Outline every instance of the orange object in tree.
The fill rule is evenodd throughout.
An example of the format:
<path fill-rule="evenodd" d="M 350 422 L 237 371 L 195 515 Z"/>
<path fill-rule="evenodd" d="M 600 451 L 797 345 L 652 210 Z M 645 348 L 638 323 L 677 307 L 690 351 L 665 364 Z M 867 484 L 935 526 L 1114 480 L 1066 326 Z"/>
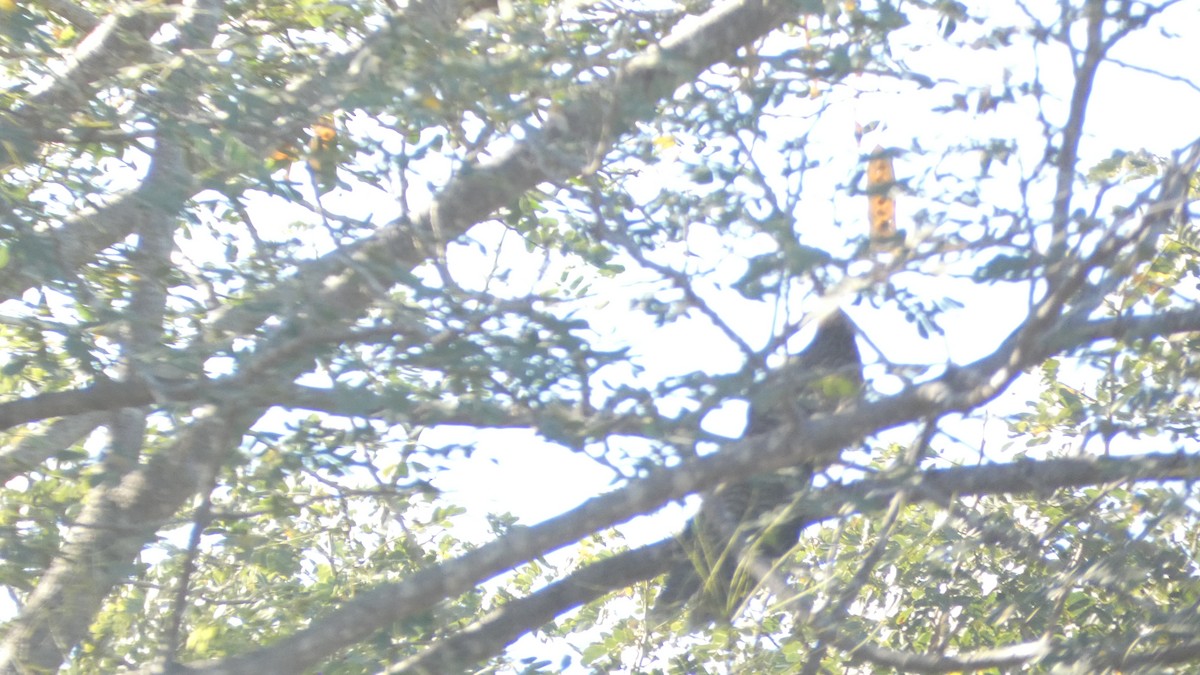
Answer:
<path fill-rule="evenodd" d="M 872 241 L 885 241 L 897 237 L 896 214 L 896 206 L 892 191 L 895 185 L 895 175 L 892 157 L 884 148 L 877 146 L 868 159 L 867 172 L 867 191 L 869 206 L 870 237 Z"/>
<path fill-rule="evenodd" d="M 339 149 L 338 136 L 334 121 L 333 115 L 323 115 L 310 127 L 311 135 L 307 163 L 321 190 L 326 191 L 333 189 L 337 184 L 337 167 L 339 160 Z"/>
<path fill-rule="evenodd" d="M 301 148 L 295 143 L 286 143 L 277 148 L 268 158 L 268 165 L 272 171 L 287 165 L 290 173 L 290 165 L 297 161 L 304 155 L 306 162 L 321 192 L 332 190 L 337 184 L 337 167 L 341 159 L 341 150 L 333 115 L 323 115 L 309 127 L 310 138 L 307 145 L 307 153 L 302 153 Z"/>
<path fill-rule="evenodd" d="M 285 163 L 296 162 L 299 158 L 299 149 L 293 144 L 289 143 L 279 147 L 273 152 L 269 158 L 270 162 L 277 166 L 281 166 Z"/>

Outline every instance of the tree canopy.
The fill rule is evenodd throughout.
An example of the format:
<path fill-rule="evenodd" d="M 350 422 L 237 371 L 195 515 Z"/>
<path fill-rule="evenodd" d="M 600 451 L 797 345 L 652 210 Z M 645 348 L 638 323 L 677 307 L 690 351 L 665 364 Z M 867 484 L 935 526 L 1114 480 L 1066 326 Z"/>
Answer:
<path fill-rule="evenodd" d="M 935 1 L 312 0 L 0 0 L 0 341 L 0 585 L 0 673 L 907 672 L 1200 670 L 1197 412 L 1200 408 L 1200 237 L 1189 222 L 1200 144 L 1192 118 L 1200 100 L 1195 7 L 1179 0 Z M 650 612 L 668 569 L 684 555 L 678 533 L 699 496 L 741 479 L 801 467 L 817 471 L 790 505 L 801 535 L 728 619 L 699 624 Z M 839 310 L 853 321 L 867 384 L 837 391 L 845 404 L 778 414 L 778 429 L 743 434 L 745 408 L 778 394 L 781 365 Z"/>

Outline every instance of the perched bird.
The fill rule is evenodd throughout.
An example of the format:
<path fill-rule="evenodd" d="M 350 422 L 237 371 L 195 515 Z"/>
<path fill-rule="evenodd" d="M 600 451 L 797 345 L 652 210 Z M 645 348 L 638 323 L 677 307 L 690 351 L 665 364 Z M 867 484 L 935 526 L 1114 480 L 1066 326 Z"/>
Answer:
<path fill-rule="evenodd" d="M 695 627 L 715 621 L 727 621 L 759 584 L 761 574 L 794 547 L 804 520 L 803 514 L 789 513 L 787 508 L 810 484 L 813 467 L 802 465 L 722 484 L 704 496 L 699 510 L 679 538 L 686 555 L 674 564 L 649 616 L 657 624 L 671 619 L 686 605 L 692 605 L 689 624 Z M 828 316 L 820 325 L 811 344 L 800 353 L 790 357 L 785 365 L 768 375 L 751 400 L 746 436 L 770 433 L 792 420 L 836 410 L 840 404 L 857 396 L 862 384 L 862 366 L 852 322 L 840 311 Z"/>

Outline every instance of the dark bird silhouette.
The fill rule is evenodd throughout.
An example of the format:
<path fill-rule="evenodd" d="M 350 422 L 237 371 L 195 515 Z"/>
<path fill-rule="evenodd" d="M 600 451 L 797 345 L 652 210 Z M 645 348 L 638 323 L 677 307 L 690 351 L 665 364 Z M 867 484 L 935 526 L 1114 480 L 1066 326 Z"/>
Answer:
<path fill-rule="evenodd" d="M 649 616 L 656 623 L 669 620 L 687 605 L 691 605 L 690 624 L 695 627 L 715 621 L 727 621 L 759 584 L 761 575 L 795 546 L 805 517 L 786 509 L 809 487 L 813 467 L 804 465 L 724 483 L 703 497 L 700 508 L 679 537 L 685 555 L 673 566 Z M 862 386 L 862 366 L 853 324 L 840 310 L 823 320 L 811 344 L 765 378 L 751 399 L 746 437 L 773 432 L 791 421 L 836 410 L 843 402 L 856 397 Z"/>

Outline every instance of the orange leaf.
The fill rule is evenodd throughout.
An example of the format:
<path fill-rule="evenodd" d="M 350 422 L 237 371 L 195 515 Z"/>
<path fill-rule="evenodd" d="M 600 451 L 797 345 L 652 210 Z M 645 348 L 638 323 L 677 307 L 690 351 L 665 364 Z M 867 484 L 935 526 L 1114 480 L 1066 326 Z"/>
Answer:
<path fill-rule="evenodd" d="M 270 160 L 275 162 L 296 161 L 299 155 L 296 147 L 291 144 L 287 144 L 275 150 L 270 156 Z"/>
<path fill-rule="evenodd" d="M 322 115 L 319 120 L 311 125 L 311 129 L 314 135 L 315 139 L 319 140 L 322 146 L 327 146 L 333 142 L 336 138 L 337 134 L 332 115 Z"/>

